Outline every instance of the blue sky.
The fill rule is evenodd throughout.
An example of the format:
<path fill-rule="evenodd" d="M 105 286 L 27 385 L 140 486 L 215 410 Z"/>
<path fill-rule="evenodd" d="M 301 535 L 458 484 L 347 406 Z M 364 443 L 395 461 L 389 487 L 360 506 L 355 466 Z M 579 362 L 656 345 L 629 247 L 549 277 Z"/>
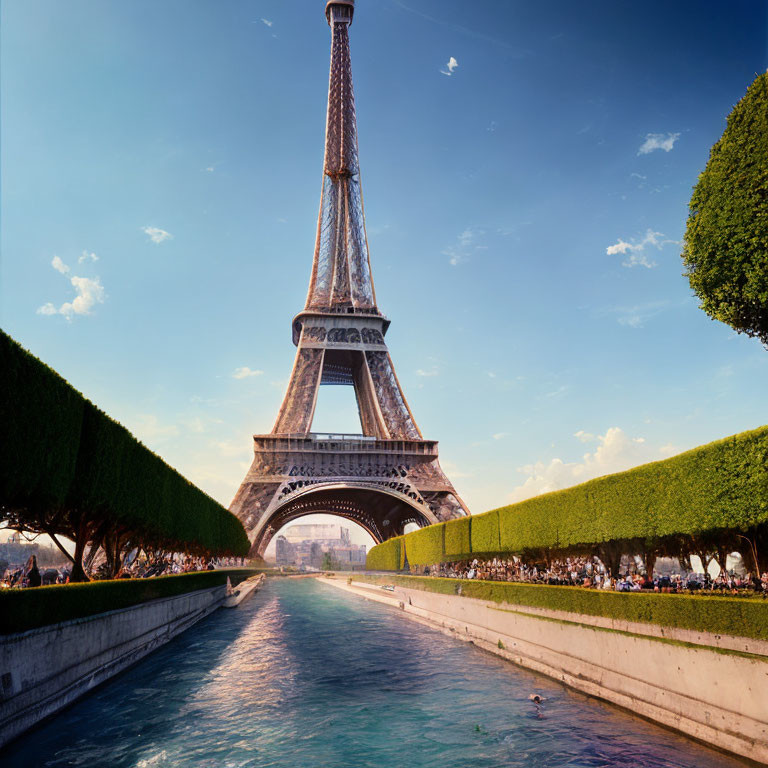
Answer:
<path fill-rule="evenodd" d="M 731 108 L 766 64 L 766 6 L 762 0 L 554 1 L 359 0 L 351 38 L 368 234 L 379 306 L 393 321 L 387 338 L 399 377 L 424 436 L 439 440 L 443 464 L 473 512 L 662 456 L 768 422 L 768 351 L 702 314 L 683 276 L 679 253 L 690 193 Z M 292 363 L 291 320 L 306 299 L 321 181 L 329 41 L 322 0 L 163 0 L 4 0 L 1 19 L 2 239 L 0 324 L 198 485 L 228 505 L 251 460 L 250 434 L 271 430 Z M 352 430 L 351 390 L 324 387 L 316 428 Z"/>

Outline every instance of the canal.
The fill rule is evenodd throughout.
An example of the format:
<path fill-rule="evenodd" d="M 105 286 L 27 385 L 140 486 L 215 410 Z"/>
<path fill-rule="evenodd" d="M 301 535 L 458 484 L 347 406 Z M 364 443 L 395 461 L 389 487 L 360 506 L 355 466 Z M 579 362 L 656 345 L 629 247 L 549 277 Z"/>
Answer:
<path fill-rule="evenodd" d="M 0 767 L 57 766 L 156 768 L 495 768 L 502 766 L 534 768 L 618 767 L 623 768 L 734 768 L 745 765 L 570 690 L 413 622 L 390 609 L 306 579 L 271 579 L 260 593 L 238 610 L 220 610 L 127 672 L 7 748 L 0 760 Z M 539 708 L 528 697 L 535 692 L 545 699 Z"/>

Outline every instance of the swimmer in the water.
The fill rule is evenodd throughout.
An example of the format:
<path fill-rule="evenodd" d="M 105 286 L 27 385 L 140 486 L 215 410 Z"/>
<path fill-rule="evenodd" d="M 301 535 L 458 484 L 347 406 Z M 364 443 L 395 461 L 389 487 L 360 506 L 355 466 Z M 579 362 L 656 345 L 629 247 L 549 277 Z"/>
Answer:
<path fill-rule="evenodd" d="M 529 699 L 535 704 L 536 710 L 536 715 L 539 719 L 543 718 L 542 709 L 542 703 L 545 699 L 538 694 L 530 694 Z"/>

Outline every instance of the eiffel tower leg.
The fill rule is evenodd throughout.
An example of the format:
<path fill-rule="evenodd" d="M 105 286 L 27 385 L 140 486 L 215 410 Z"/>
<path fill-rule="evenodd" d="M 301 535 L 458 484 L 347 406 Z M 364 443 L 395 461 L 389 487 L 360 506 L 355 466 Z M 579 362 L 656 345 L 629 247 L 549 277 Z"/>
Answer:
<path fill-rule="evenodd" d="M 378 402 L 386 424 L 389 435 L 392 439 L 423 439 L 416 424 L 396 376 L 389 353 L 382 351 L 370 351 L 366 352 L 366 360 Z"/>
<path fill-rule="evenodd" d="M 322 372 L 324 355 L 324 349 L 299 347 L 288 387 L 272 433 L 308 433 L 313 419 Z"/>

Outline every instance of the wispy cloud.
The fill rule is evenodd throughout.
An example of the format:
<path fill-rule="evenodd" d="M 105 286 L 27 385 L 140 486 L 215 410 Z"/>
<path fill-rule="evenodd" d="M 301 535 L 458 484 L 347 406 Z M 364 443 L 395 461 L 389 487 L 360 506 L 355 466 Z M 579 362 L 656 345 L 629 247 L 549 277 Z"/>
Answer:
<path fill-rule="evenodd" d="M 90 253 L 84 249 L 78 259 L 78 263 L 83 264 L 81 263 L 88 262 L 95 262 L 99 260 L 99 257 L 93 252 Z"/>
<path fill-rule="evenodd" d="M 430 369 L 418 369 L 415 374 L 420 377 L 434 377 L 439 375 L 439 371 L 435 366 Z"/>
<path fill-rule="evenodd" d="M 514 58 L 524 58 L 531 55 L 531 51 L 517 46 L 508 40 L 504 40 L 490 36 L 467 27 L 444 20 L 427 14 L 420 10 L 411 7 L 401 0 L 392 0 L 395 4 L 404 10 L 434 23 L 475 39 L 499 46 L 505 49 Z"/>
<path fill-rule="evenodd" d="M 494 440 L 498 441 L 503 439 L 508 436 L 509 433 L 505 432 L 499 432 L 492 435 L 493 440 Z"/>
<path fill-rule="evenodd" d="M 665 245 L 672 243 L 677 244 L 677 241 L 666 238 L 664 234 L 648 229 L 643 239 L 628 242 L 620 238 L 616 243 L 606 248 L 606 254 L 610 256 L 619 254 L 629 256 L 626 260 L 622 262 L 622 266 L 630 268 L 637 266 L 642 266 L 650 269 L 658 265 L 655 261 L 650 260 L 644 249 L 651 245 L 660 251 Z"/>
<path fill-rule="evenodd" d="M 247 378 L 251 377 L 255 377 L 263 375 L 263 370 L 253 370 L 246 366 L 236 368 L 234 372 L 231 375 L 231 377 L 238 380 Z"/>
<path fill-rule="evenodd" d="M 173 235 L 165 230 L 152 226 L 145 226 L 141 228 L 153 243 L 158 244 L 170 239 L 173 239 Z"/>
<path fill-rule="evenodd" d="M 131 425 L 132 431 L 141 439 L 145 442 L 150 443 L 165 438 L 177 436 L 179 432 L 177 425 L 163 425 L 155 414 L 139 414 L 135 421 Z"/>
<path fill-rule="evenodd" d="M 648 154 L 656 150 L 662 150 L 669 153 L 673 148 L 680 136 L 680 132 L 674 133 L 651 133 L 647 134 L 645 140 L 638 150 L 637 155 L 643 155 Z"/>
<path fill-rule="evenodd" d="M 72 301 L 61 304 L 58 308 L 52 302 L 48 302 L 38 308 L 36 312 L 41 315 L 48 316 L 59 314 L 64 316 L 67 320 L 71 320 L 74 315 L 88 315 L 97 303 L 103 303 L 105 299 L 105 292 L 98 277 L 92 278 L 72 276 L 69 283 L 75 288 L 76 296 Z M 64 263 L 60 257 L 54 256 L 51 263 L 52 267 L 57 271 L 65 275 L 70 272 L 70 267 Z"/>
<path fill-rule="evenodd" d="M 596 450 L 584 454 L 581 462 L 565 462 L 559 458 L 555 458 L 546 463 L 542 461 L 518 468 L 518 472 L 527 477 L 524 482 L 512 490 L 508 497 L 511 502 L 520 501 L 544 493 L 568 487 L 596 477 L 624 470 L 636 465 L 659 458 L 667 453 L 668 446 L 656 451 L 651 448 L 642 437 L 631 437 L 618 427 L 610 427 L 604 435 L 594 434 L 581 430 L 574 435 L 582 443 L 597 442 Z"/>
<path fill-rule="evenodd" d="M 273 21 L 269 20 L 265 18 L 261 18 L 261 22 L 265 25 L 270 28 L 273 26 Z"/>
<path fill-rule="evenodd" d="M 455 266 L 468 260 L 474 254 L 479 251 L 486 250 L 488 247 L 477 243 L 478 238 L 484 234 L 485 231 L 469 226 L 458 235 L 457 240 L 453 245 L 449 246 L 442 251 L 443 255 L 449 256 L 449 265 Z"/>
<path fill-rule="evenodd" d="M 440 72 L 445 75 L 450 77 L 458 66 L 458 62 L 455 57 L 451 56 L 445 66 L 445 69 L 441 69 Z"/>
<path fill-rule="evenodd" d="M 64 263 L 62 259 L 58 256 L 54 256 L 51 263 L 52 267 L 57 271 L 63 274 L 67 274 L 70 270 L 69 266 Z"/>
<path fill-rule="evenodd" d="M 649 320 L 665 311 L 670 305 L 670 301 L 655 301 L 629 306 L 615 306 L 602 309 L 596 312 L 597 317 L 614 316 L 619 324 L 623 326 L 636 329 L 643 328 Z"/>

